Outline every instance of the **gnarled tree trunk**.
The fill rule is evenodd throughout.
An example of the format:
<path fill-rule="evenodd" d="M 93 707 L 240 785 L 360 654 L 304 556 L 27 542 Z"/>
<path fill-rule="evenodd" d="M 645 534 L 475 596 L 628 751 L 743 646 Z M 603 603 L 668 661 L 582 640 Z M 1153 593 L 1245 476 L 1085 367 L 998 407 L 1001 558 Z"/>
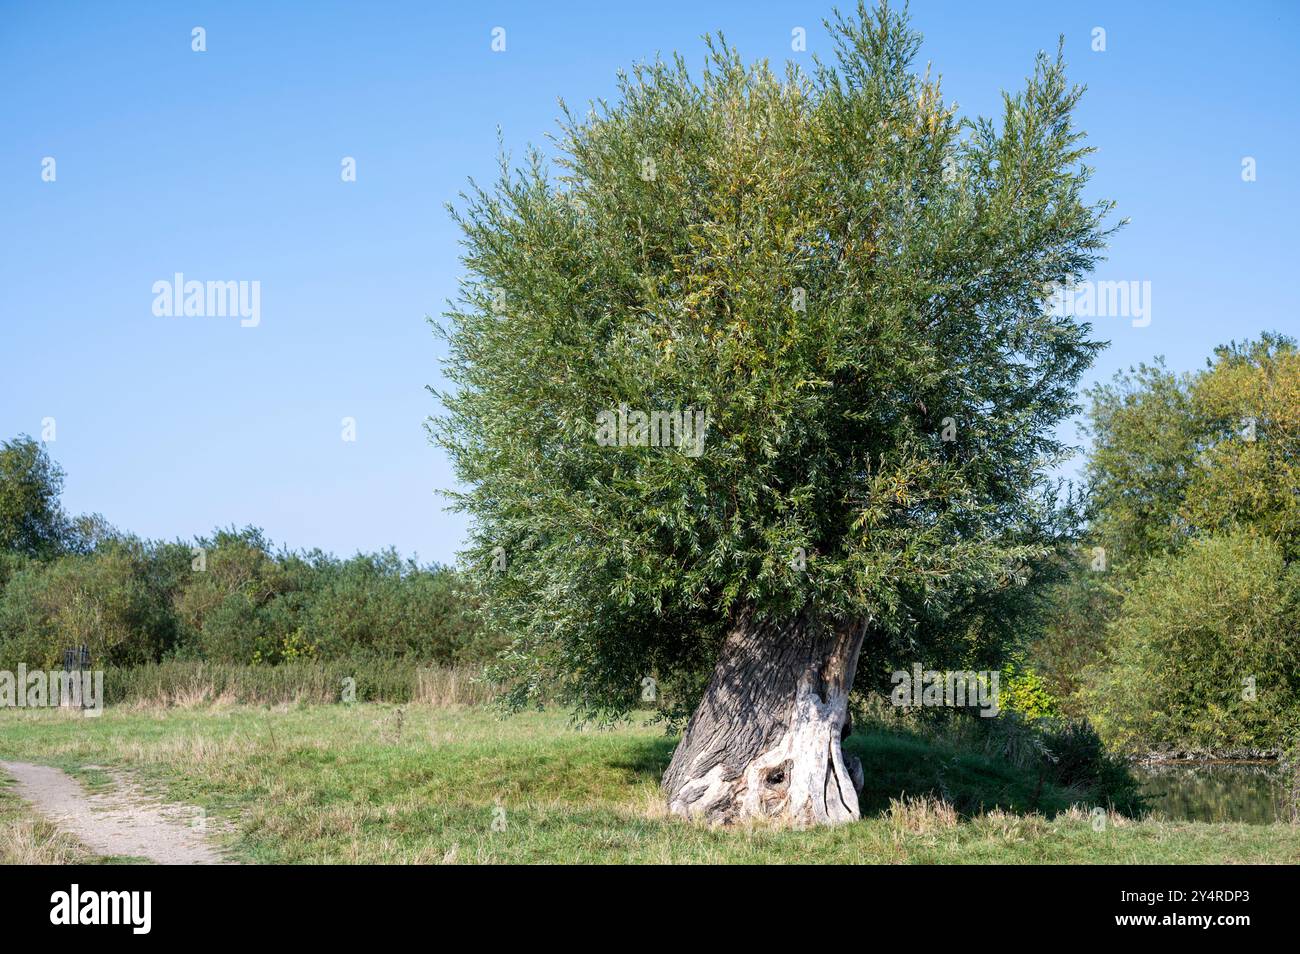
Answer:
<path fill-rule="evenodd" d="M 747 819 L 766 818 L 797 827 L 853 821 L 859 817 L 858 793 L 862 785 L 862 769 L 856 758 L 845 760 L 840 740 L 848 734 L 848 699 L 866 627 L 865 622 L 827 622 L 804 615 L 784 621 L 758 620 L 744 613 L 725 638 L 713 677 L 673 756 L 662 783 L 671 812 L 712 824 L 728 824 Z"/>

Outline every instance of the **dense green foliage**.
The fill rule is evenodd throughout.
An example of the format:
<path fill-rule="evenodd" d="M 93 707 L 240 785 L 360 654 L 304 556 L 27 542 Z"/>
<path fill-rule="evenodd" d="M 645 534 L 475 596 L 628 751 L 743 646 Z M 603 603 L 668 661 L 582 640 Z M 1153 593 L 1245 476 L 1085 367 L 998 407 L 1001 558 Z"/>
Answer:
<path fill-rule="evenodd" d="M 1104 559 L 1085 559 L 1059 593 L 1047 637 L 1034 648 L 1034 660 L 1071 711 L 1089 711 L 1109 742 L 1135 748 L 1173 748 L 1209 751 L 1283 748 L 1300 725 L 1300 480 L 1300 353 L 1289 338 L 1265 333 L 1259 340 L 1220 347 L 1202 372 L 1175 376 L 1158 363 L 1136 369 L 1090 391 L 1093 450 L 1088 465 L 1093 513 L 1089 543 Z"/>
<path fill-rule="evenodd" d="M 24 434 L 12 440 L 0 442 L 0 551 L 13 552 L 29 556 L 47 556 L 58 552 L 64 545 L 69 533 L 70 524 L 59 503 L 64 475 L 60 467 L 50 459 L 43 446 Z"/>
<path fill-rule="evenodd" d="M 467 559 L 481 582 L 490 626 L 513 639 L 507 671 L 520 701 L 549 684 L 582 710 L 620 713 L 636 703 L 647 672 L 668 679 L 706 667 L 723 628 L 740 613 L 869 618 L 875 627 L 863 657 L 873 679 L 892 658 L 949 655 L 946 646 L 998 661 L 1010 626 L 1004 608 L 1058 544 L 1058 514 L 1043 475 L 1062 454 L 1053 426 L 1075 410 L 1076 383 L 1098 349 L 1086 325 L 1045 312 L 1046 286 L 1089 272 L 1103 247 L 1109 203 L 1084 201 L 1087 148 L 1070 120 L 1081 91 L 1068 85 L 1060 58 L 1041 56 L 1023 91 L 1006 96 L 1000 121 L 957 118 L 936 81 L 911 69 L 921 40 L 896 11 L 859 9 L 859 18 L 832 22 L 837 62 L 778 74 L 716 42 L 703 75 L 691 76 L 682 58 L 638 66 L 620 79 L 619 96 L 578 118 L 566 109 L 554 179 L 538 153 L 487 190 L 475 188 L 455 215 L 464 232 L 466 282 L 449 317 L 446 415 L 430 424 L 468 489 L 455 500 L 476 519 Z M 634 416 L 691 411 L 709 423 L 702 437 L 662 447 Z M 613 444 L 605 415 L 629 422 Z"/>
<path fill-rule="evenodd" d="M 1119 744 L 1156 743 L 1205 750 L 1252 748 L 1277 749 L 1300 724 L 1300 567 L 1285 564 L 1277 543 L 1239 533 L 1191 541 L 1180 553 L 1151 560 L 1127 592 L 1124 606 L 1109 629 L 1104 659 L 1098 666 L 1089 706 L 1102 731 Z"/>
<path fill-rule="evenodd" d="M 1046 680 L 1037 672 L 1018 662 L 1010 665 L 1002 670 L 999 697 L 999 707 L 1001 711 L 1013 713 L 1029 722 L 1059 717 L 1061 713 L 1059 701 L 1052 692 Z"/>
<path fill-rule="evenodd" d="M 1101 554 L 1082 547 L 1063 567 L 1063 577 L 1050 585 L 1044 601 L 1047 608 L 1026 655 L 1029 667 L 1044 680 L 1061 715 L 1076 718 L 1087 717 L 1088 709 L 1082 695 L 1087 673 L 1101 659 L 1107 624 L 1117 613 L 1124 599 L 1119 577 L 1109 569 L 1092 569 L 1101 566 Z"/>
<path fill-rule="evenodd" d="M 5 534 L 0 552 L 0 668 L 57 666 L 65 649 L 88 646 L 95 667 L 136 667 L 170 659 L 240 664 L 379 659 L 444 665 L 485 660 L 498 648 L 475 623 L 472 603 L 454 570 L 400 559 L 393 550 L 341 559 L 316 551 L 305 553 L 275 549 L 256 528 L 222 530 L 192 543 L 146 541 L 112 531 L 100 517 L 68 519 L 59 501 L 63 473 L 39 444 L 22 437 L 0 445 L 0 530 Z"/>
<path fill-rule="evenodd" d="M 455 571 L 401 560 L 392 550 L 343 560 L 320 553 L 273 552 L 258 530 L 220 531 L 192 547 L 181 543 L 147 543 L 129 537 L 106 541 L 91 552 L 13 563 L 0 596 L 0 667 L 56 665 L 64 649 L 87 644 L 98 666 L 130 666 L 172 658 L 245 663 L 385 657 L 440 664 L 483 659 L 493 648 L 479 638 Z M 195 548 L 202 548 L 206 567 L 198 569 Z"/>
<path fill-rule="evenodd" d="M 1159 364 L 1137 368 L 1091 390 L 1090 427 L 1094 443 L 1088 469 L 1095 512 L 1093 528 L 1097 544 L 1107 549 L 1110 565 L 1121 570 L 1139 568 L 1143 558 L 1175 550 L 1191 540 L 1240 528 L 1276 541 L 1288 561 L 1300 558 L 1300 380 L 1300 356 L 1293 339 L 1266 333 L 1256 341 L 1219 347 L 1203 372 L 1177 376 Z"/>
<path fill-rule="evenodd" d="M 113 546 L 96 553 L 64 555 L 49 561 L 31 561 L 13 573 L 0 596 L 0 666 L 12 670 L 19 663 L 46 668 L 60 664 L 64 649 L 87 645 L 97 665 L 134 665 L 158 659 L 174 638 L 174 626 L 161 592 L 150 592 L 144 567 L 126 548 Z"/>

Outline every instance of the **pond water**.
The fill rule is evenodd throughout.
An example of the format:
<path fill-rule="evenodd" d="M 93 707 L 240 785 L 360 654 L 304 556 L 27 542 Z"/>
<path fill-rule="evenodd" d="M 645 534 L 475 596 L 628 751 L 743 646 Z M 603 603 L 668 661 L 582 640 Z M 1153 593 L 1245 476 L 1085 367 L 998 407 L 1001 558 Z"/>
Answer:
<path fill-rule="evenodd" d="M 1239 822 L 1267 825 L 1283 816 L 1283 787 L 1276 762 L 1232 762 L 1182 762 L 1142 763 L 1132 766 L 1151 808 L 1173 819 L 1213 822 Z"/>

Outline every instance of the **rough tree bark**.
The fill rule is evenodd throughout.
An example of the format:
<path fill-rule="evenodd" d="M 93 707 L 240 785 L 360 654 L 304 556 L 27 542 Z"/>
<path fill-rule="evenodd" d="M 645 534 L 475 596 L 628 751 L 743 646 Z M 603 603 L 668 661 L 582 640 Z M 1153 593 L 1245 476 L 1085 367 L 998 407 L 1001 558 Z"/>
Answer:
<path fill-rule="evenodd" d="M 859 818 L 858 793 L 862 786 L 862 767 L 855 757 L 844 758 L 840 742 L 848 733 L 848 698 L 866 628 L 865 622 L 823 621 L 804 615 L 784 621 L 758 620 L 744 613 L 725 638 L 713 676 L 661 782 L 671 812 L 712 824 L 729 824 L 748 819 L 765 818 L 796 827 L 847 822 Z"/>

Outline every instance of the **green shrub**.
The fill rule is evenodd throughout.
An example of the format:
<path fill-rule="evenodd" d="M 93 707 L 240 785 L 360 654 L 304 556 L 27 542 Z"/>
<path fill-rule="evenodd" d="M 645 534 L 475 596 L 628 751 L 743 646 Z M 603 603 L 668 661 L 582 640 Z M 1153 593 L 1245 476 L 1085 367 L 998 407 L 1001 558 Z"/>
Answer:
<path fill-rule="evenodd" d="M 1285 565 L 1278 544 L 1240 532 L 1221 537 L 1194 541 L 1177 554 L 1151 561 L 1127 592 L 1121 612 L 1108 631 L 1104 661 L 1093 669 L 1086 694 L 1102 736 L 1110 743 L 1128 749 L 1157 747 L 1202 750 L 1272 748 L 1281 744 L 1300 709 L 1300 573 Z"/>
<path fill-rule="evenodd" d="M 10 578 L 29 564 L 30 558 L 13 551 L 0 551 L 0 593 L 1 595 Z"/>
<path fill-rule="evenodd" d="M 314 595 L 304 619 L 305 632 L 326 658 L 375 656 L 412 658 L 440 665 L 472 660 L 481 661 L 492 653 L 479 637 L 455 572 L 440 567 L 426 568 L 401 559 L 391 550 L 372 555 L 360 555 L 331 568 Z"/>
<path fill-rule="evenodd" d="M 262 532 L 253 528 L 219 531 L 210 538 L 197 540 L 201 562 L 179 581 L 172 605 L 182 632 L 179 654 L 214 661 L 249 663 L 260 657 L 272 661 L 282 638 L 294 629 L 296 621 L 271 611 L 276 599 L 294 587 L 282 563 L 276 560 Z M 279 630 L 272 624 L 278 620 L 281 625 Z"/>
<path fill-rule="evenodd" d="M 1016 663 L 1005 667 L 1001 674 L 998 698 L 1000 709 L 1015 713 L 1029 722 L 1060 715 L 1060 703 L 1049 689 L 1045 680 L 1033 670 Z"/>
<path fill-rule="evenodd" d="M 19 663 L 46 668 L 61 663 L 63 649 L 85 645 L 98 665 L 131 665 L 158 659 L 170 634 L 170 620 L 138 570 L 137 560 L 129 550 L 115 546 L 88 555 L 66 555 L 47 563 L 32 561 L 13 574 L 0 597 L 0 664 L 11 670 Z"/>

